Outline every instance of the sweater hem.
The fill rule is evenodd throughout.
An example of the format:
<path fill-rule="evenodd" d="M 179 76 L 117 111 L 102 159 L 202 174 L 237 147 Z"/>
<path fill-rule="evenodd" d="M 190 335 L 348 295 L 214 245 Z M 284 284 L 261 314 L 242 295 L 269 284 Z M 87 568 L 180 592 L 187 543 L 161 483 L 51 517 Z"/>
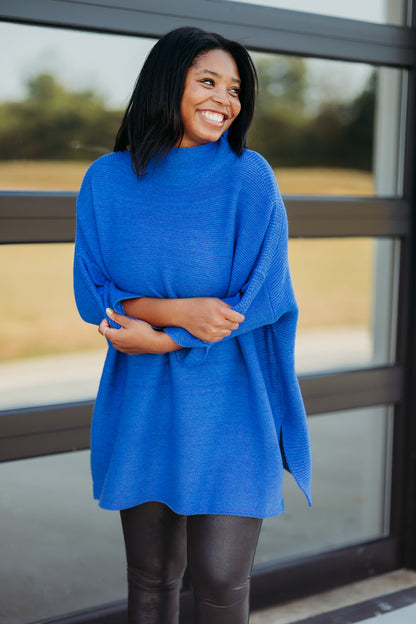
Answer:
<path fill-rule="evenodd" d="M 280 505 L 273 509 L 263 512 L 228 508 L 208 509 L 186 509 L 172 504 L 162 497 L 156 497 L 146 498 L 124 505 L 113 503 L 108 503 L 101 501 L 98 497 L 94 497 L 101 509 L 112 511 L 118 511 L 131 508 L 147 502 L 159 502 L 166 505 L 175 513 L 179 515 L 189 516 L 198 515 L 224 515 L 244 517 L 251 517 L 260 519 L 264 519 L 281 515 L 285 510 L 283 501 Z"/>

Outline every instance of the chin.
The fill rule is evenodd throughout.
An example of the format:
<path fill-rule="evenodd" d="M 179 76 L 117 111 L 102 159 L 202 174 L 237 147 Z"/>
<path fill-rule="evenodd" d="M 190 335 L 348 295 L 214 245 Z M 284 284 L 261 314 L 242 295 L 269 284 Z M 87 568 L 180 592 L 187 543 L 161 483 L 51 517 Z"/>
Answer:
<path fill-rule="evenodd" d="M 220 139 L 223 134 L 224 134 L 225 130 L 220 130 L 222 131 L 211 132 L 206 135 L 205 136 L 203 139 L 204 142 L 214 142 Z"/>
<path fill-rule="evenodd" d="M 219 129 L 207 131 L 202 131 L 197 134 L 195 133 L 191 140 L 193 145 L 196 146 L 218 141 L 225 132 L 226 132 L 227 128 L 225 129 Z"/>

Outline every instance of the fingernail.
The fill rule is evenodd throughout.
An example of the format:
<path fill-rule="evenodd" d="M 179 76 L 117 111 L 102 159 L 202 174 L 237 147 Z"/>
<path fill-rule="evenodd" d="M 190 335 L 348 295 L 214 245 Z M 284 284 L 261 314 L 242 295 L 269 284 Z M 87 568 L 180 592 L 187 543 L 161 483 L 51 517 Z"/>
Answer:
<path fill-rule="evenodd" d="M 108 307 L 106 309 L 106 314 L 110 316 L 114 313 L 114 310 Z"/>

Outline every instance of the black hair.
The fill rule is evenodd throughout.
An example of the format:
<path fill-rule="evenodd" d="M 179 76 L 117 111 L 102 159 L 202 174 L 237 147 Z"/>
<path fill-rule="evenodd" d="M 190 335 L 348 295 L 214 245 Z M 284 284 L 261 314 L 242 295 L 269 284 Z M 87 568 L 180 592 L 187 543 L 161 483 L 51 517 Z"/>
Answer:
<path fill-rule="evenodd" d="M 227 138 L 231 148 L 240 157 L 246 144 L 247 133 L 253 117 L 255 100 L 258 84 L 257 75 L 252 59 L 247 51 L 241 44 L 227 39 L 218 34 L 210 33 L 195 27 L 182 27 L 171 31 L 162 37 L 151 50 L 138 77 L 115 141 L 114 151 L 130 150 L 134 169 L 138 176 L 144 175 L 151 160 L 155 155 L 160 160 L 174 147 L 180 144 L 183 137 L 184 129 L 180 109 L 187 71 L 197 58 L 210 50 L 219 49 L 224 50 L 232 56 L 237 66 L 241 81 L 240 94 L 241 111 L 228 130 Z"/>

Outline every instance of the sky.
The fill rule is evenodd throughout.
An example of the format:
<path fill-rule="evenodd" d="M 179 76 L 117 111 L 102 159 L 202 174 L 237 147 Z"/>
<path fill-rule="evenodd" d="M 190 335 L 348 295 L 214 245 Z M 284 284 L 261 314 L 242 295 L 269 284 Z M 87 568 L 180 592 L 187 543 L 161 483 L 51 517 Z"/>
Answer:
<path fill-rule="evenodd" d="M 0 67 L 0 101 L 20 99 L 25 95 L 25 84 L 29 78 L 42 72 L 51 73 L 65 86 L 78 90 L 91 89 L 102 95 L 109 106 L 115 108 L 124 108 L 127 103 L 138 73 L 149 50 L 154 45 L 154 40 L 139 38 L 15 24 L 0 21 L 0 56 L 3 60 Z M 361 90 L 370 73 L 370 68 L 362 64 L 346 63 L 307 59 L 309 76 L 316 83 L 315 96 L 321 89 L 327 94 L 332 90 L 346 99 L 355 95 Z M 256 3 L 302 10 L 310 6 L 316 11 L 337 13 L 341 16 L 352 17 L 351 12 L 358 18 L 379 21 L 384 21 L 384 0 L 260 0 Z"/>
<path fill-rule="evenodd" d="M 156 40 L 131 37 L 92 33 L 72 30 L 22 25 L 0 22 L 0 57 L 2 61 L 0 68 L 0 101 L 23 98 L 25 91 L 24 86 L 29 77 L 35 76 L 41 72 L 53 74 L 59 82 L 71 88 L 79 90 L 91 89 L 103 96 L 111 107 L 124 107 L 127 103 L 138 73 L 148 52 Z"/>

